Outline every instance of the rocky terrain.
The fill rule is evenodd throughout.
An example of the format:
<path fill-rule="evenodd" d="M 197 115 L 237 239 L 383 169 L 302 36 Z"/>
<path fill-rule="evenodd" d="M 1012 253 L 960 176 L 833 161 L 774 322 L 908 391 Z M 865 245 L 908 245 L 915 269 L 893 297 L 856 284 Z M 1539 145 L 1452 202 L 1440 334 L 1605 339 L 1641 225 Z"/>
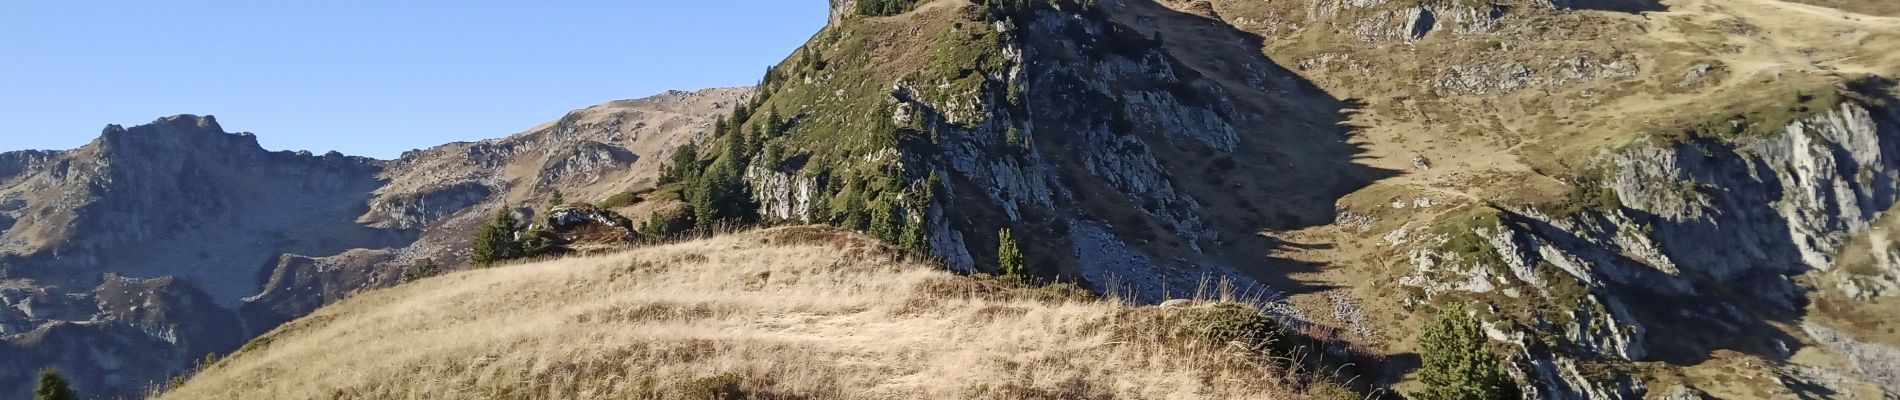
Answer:
<path fill-rule="evenodd" d="M 1875 221 L 1894 206 L 1900 109 L 1893 103 L 1900 19 L 1782 1 L 1567 1 L 1415 2 L 1065 1 L 988 3 L 945 0 L 923 3 L 899 13 L 865 14 L 851 1 L 833 1 L 833 22 L 765 79 L 751 113 L 738 115 L 734 125 L 780 124 L 757 109 L 787 114 L 790 127 L 715 139 L 773 151 L 721 155 L 717 162 L 741 162 L 767 214 L 861 228 L 895 244 L 921 240 L 953 269 L 996 272 L 998 230 L 1036 239 L 1024 245 L 1032 270 L 1145 302 L 1183 296 L 1212 281 L 1233 280 L 1244 291 L 1279 301 L 1268 307 L 1290 324 L 1314 327 L 1381 349 L 1388 361 L 1410 356 L 1417 316 L 1445 306 L 1476 306 L 1535 398 L 1639 398 L 1661 396 L 1884 398 L 1894 392 L 1890 305 L 1876 294 L 1894 271 L 1849 251 L 1887 252 Z M 1388 362 L 1384 383 L 1407 387 L 1404 362 Z M 1852 274 L 1832 274 L 1840 257 L 1862 258 Z"/>
<path fill-rule="evenodd" d="M 25 397 L 33 372 L 50 365 L 68 371 L 84 394 L 128 396 L 165 381 L 211 354 L 227 354 L 253 336 L 360 290 L 397 284 L 404 270 L 420 265 L 453 267 L 465 262 L 471 229 L 506 205 L 531 216 L 557 186 L 571 199 L 590 202 L 649 185 L 665 150 L 694 140 L 713 117 L 748 95 L 745 89 L 713 89 L 697 92 L 671 92 L 644 99 L 618 101 L 575 111 L 563 118 L 506 138 L 412 151 L 395 160 L 263 150 L 251 133 L 226 133 L 211 116 L 174 116 L 132 128 L 108 126 L 97 141 L 70 151 L 20 151 L 0 155 L 0 317 L 0 396 Z"/>
<path fill-rule="evenodd" d="M 246 136 L 221 133 L 208 118 L 176 117 L 129 130 L 109 128 L 99 142 L 73 151 L 0 154 L 1 297 L 14 307 L 0 318 L 13 352 L 159 339 L 179 357 L 55 361 L 63 367 L 153 362 L 181 368 L 201 350 L 224 348 L 363 288 L 389 285 L 409 265 L 462 265 L 472 229 L 505 207 L 530 215 L 554 191 L 607 206 L 640 221 L 707 207 L 659 175 L 674 145 L 697 143 L 695 165 L 739 171 L 745 199 L 765 220 L 841 226 L 933 258 L 958 272 L 1002 273 L 1001 231 L 1020 237 L 1028 274 L 1149 305 L 1201 293 L 1214 285 L 1247 296 L 1288 330 L 1346 345 L 1339 355 L 1364 363 L 1368 388 L 1415 390 L 1420 318 L 1446 308 L 1473 310 L 1516 378 L 1538 399 L 1891 398 L 1900 392 L 1899 248 L 1890 236 L 1900 195 L 1900 19 L 1886 2 L 1863 0 L 1310 0 L 1306 1 L 1144 0 L 933 1 L 831 0 L 831 22 L 750 89 L 715 90 L 597 106 L 508 138 L 415 151 L 393 161 L 263 152 Z M 194 153 L 175 138 L 192 136 L 233 151 Z M 0 370 L 0 385 L 43 364 L 37 360 Z M 108 367 L 81 385 L 129 381 Z M 289 183 L 323 195 L 277 199 Z"/>

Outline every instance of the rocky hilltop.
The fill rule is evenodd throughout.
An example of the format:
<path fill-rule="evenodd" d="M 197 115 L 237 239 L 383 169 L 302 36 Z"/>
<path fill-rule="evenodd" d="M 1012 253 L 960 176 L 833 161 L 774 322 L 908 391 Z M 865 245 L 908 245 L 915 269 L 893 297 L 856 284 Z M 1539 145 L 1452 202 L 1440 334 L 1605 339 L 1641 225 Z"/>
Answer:
<path fill-rule="evenodd" d="M 466 260 L 467 232 L 480 220 L 509 205 L 539 204 L 555 186 L 572 198 L 589 201 L 649 185 L 663 150 L 694 140 L 712 117 L 747 95 L 746 89 L 713 89 L 697 92 L 671 92 L 644 99 L 617 101 L 575 111 L 563 118 L 505 138 L 412 151 L 395 160 L 264 150 L 251 133 L 225 133 L 213 117 L 181 115 L 130 128 L 109 125 L 96 141 L 70 151 L 19 151 L 0 155 L 0 302 L 0 396 L 26 397 L 34 371 L 51 365 L 67 372 L 85 394 L 134 395 L 192 366 L 209 354 L 227 354 L 252 337 L 357 291 L 399 283 L 404 270 L 419 265 L 457 266 Z"/>

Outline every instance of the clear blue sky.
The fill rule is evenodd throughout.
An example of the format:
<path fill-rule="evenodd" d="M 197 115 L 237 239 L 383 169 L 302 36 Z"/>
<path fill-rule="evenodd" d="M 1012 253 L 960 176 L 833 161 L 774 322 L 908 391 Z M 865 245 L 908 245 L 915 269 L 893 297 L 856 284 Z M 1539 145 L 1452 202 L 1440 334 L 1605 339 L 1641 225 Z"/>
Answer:
<path fill-rule="evenodd" d="M 268 149 L 327 151 L 384 158 L 447 142 L 504 136 L 562 116 L 566 111 L 616 99 L 643 97 L 666 90 L 749 85 L 826 23 L 826 0 L 416 1 L 266 1 L 0 0 L 0 122 L 0 150 L 75 148 L 94 138 L 105 124 L 136 125 L 174 114 L 214 114 L 228 131 L 254 131 Z"/>

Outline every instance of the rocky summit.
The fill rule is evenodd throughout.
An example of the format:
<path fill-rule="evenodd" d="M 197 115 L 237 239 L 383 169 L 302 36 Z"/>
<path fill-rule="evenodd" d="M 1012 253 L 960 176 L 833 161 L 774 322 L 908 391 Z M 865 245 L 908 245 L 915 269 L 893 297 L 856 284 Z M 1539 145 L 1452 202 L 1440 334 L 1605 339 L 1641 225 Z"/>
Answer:
<path fill-rule="evenodd" d="M 89 145 L 69 151 L 25 151 L 0 154 L 0 228 L 0 339 L 0 397 L 28 396 L 36 370 L 50 366 L 65 371 L 87 395 L 137 395 L 202 362 L 208 354 L 227 354 L 259 334 L 359 291 L 399 284 L 405 271 L 421 266 L 456 266 L 467 260 L 468 231 L 504 207 L 542 202 L 545 188 L 560 187 L 576 199 L 603 198 L 650 182 L 659 165 L 658 151 L 690 141 L 717 115 L 748 95 L 746 89 L 712 89 L 613 102 L 575 111 L 559 120 L 505 138 L 412 151 L 395 160 L 264 150 L 251 133 L 226 133 L 211 116 L 179 115 L 130 128 L 109 126 Z"/>
<path fill-rule="evenodd" d="M 245 383 L 383 311 L 370 301 L 317 311 L 355 294 L 448 293 L 400 300 L 403 308 L 454 307 L 455 282 L 506 280 L 521 302 L 564 297 L 551 287 L 587 288 L 602 310 L 510 303 L 493 308 L 577 324 L 598 352 L 651 362 L 590 361 L 581 367 L 549 354 L 468 356 L 502 344 L 474 341 L 416 354 L 428 368 L 379 359 L 375 365 L 423 382 L 462 382 L 472 356 L 506 360 L 510 368 L 576 368 L 575 376 L 481 370 L 525 381 L 525 390 L 478 379 L 452 389 L 477 397 L 695 396 L 705 384 L 762 397 L 856 397 L 902 387 L 943 396 L 1026 398 L 1516 398 L 1544 399 L 1893 398 L 1900 395 L 1900 214 L 1900 35 L 1900 10 L 1881 0 L 830 0 L 830 22 L 750 88 L 677 92 L 589 107 L 512 137 L 412 151 L 395 160 L 263 151 L 250 133 L 225 133 L 211 117 L 173 116 L 130 129 L 113 126 L 79 150 L 0 153 L 0 386 L 23 396 L 35 370 L 58 366 L 86 393 L 123 397 L 183 385 L 174 395 L 396 397 L 425 393 L 380 379 L 357 382 L 314 376 L 307 385 Z M 767 348 L 759 354 L 865 354 L 863 325 L 948 329 L 913 317 L 972 299 L 1038 302 L 991 308 L 995 315 L 1061 317 L 1065 301 L 1091 304 L 1091 324 L 1044 326 L 1041 349 L 1105 350 L 1138 337 L 1190 358 L 1210 377 L 1271 370 L 1284 375 L 1243 393 L 1158 378 L 1140 390 L 1049 371 L 1076 371 L 1065 355 L 971 368 L 1024 368 L 1020 379 L 949 385 L 908 370 L 824 380 L 781 360 L 750 370 L 689 356 Z M 879 299 L 855 297 L 819 318 L 790 305 L 838 285 L 820 268 L 773 276 L 784 267 L 749 258 L 718 269 L 721 257 L 801 251 L 827 239 L 873 249 L 858 255 L 941 267 L 929 284 L 880 277 Z M 610 286 L 639 275 L 642 290 L 666 290 L 658 281 L 773 297 L 696 304 L 687 293 L 615 304 Z M 750 335 L 649 342 L 612 337 L 611 331 L 676 332 L 717 328 Z M 560 274 L 557 260 L 510 268 L 506 259 L 593 255 L 583 273 Z M 466 272 L 408 289 L 378 290 L 446 272 L 494 265 L 527 272 Z M 1233 360 L 1198 352 L 1208 325 Z M 1096 329 L 1140 325 L 1166 338 Z M 630 375 L 650 376 L 636 387 L 608 381 Z M 1198 318 L 1237 307 L 1248 317 Z M 845 313 L 852 332 L 825 328 Z M 1127 371 L 1087 369 L 1097 379 Z"/>

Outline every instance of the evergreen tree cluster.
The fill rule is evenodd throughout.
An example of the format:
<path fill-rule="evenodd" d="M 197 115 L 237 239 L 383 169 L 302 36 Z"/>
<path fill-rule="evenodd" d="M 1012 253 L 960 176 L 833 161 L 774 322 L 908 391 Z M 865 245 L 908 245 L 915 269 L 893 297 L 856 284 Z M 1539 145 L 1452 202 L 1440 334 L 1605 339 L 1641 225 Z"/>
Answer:
<path fill-rule="evenodd" d="M 669 237 L 680 234 L 681 218 L 689 218 L 685 223 L 696 230 L 707 231 L 721 225 L 742 225 L 758 222 L 758 204 L 744 178 L 748 165 L 775 169 L 784 157 L 782 146 L 771 142 L 783 136 L 789 128 L 789 122 L 772 107 L 760 112 L 771 92 L 769 88 L 778 84 L 783 80 L 776 68 L 771 68 L 760 81 L 758 94 L 750 102 L 739 104 L 729 116 L 715 121 L 713 134 L 705 149 L 695 143 L 677 147 L 662 170 L 662 184 L 678 184 L 681 200 L 692 208 L 688 216 L 653 215 L 638 231 L 649 237 Z"/>
<path fill-rule="evenodd" d="M 857 11 L 860 15 L 873 16 L 885 16 L 901 14 L 909 11 L 915 7 L 919 2 L 919 0 L 859 0 L 857 3 Z"/>
<path fill-rule="evenodd" d="M 837 173 L 827 167 L 821 167 L 815 176 L 817 184 L 816 195 L 805 219 L 809 221 L 825 223 L 865 233 L 916 254 L 923 254 L 929 251 L 925 229 L 925 212 L 934 201 L 943 183 L 934 171 L 925 179 L 906 184 L 899 167 L 887 166 L 862 166 Z"/>
<path fill-rule="evenodd" d="M 927 179 L 907 178 L 902 167 L 893 164 L 877 165 L 819 165 L 807 170 L 802 162 L 811 156 L 808 150 L 788 149 L 790 132 L 796 128 L 797 118 L 783 115 L 770 100 L 776 89 L 803 71 L 821 70 L 825 64 L 816 47 L 807 47 L 781 65 L 768 69 L 758 84 L 757 96 L 736 106 L 731 114 L 714 122 L 712 136 L 698 145 L 690 144 L 675 148 L 662 170 L 662 184 L 677 188 L 680 200 L 688 205 L 688 214 L 651 214 L 638 230 L 644 237 L 669 238 L 688 231 L 706 231 L 719 226 L 745 225 L 762 221 L 759 205 L 744 175 L 750 168 L 797 173 L 813 180 L 816 188 L 809 210 L 798 218 L 861 231 L 914 252 L 923 253 L 928 249 L 923 216 L 943 183 L 933 172 Z M 892 123 L 886 108 L 883 118 L 872 118 L 870 148 L 889 148 L 923 140 L 921 126 L 899 127 Z M 842 155 L 846 159 L 865 154 Z"/>
<path fill-rule="evenodd" d="M 1422 363 L 1419 376 L 1426 389 L 1412 397 L 1423 400 L 1515 400 L 1523 397 L 1516 383 L 1502 368 L 1500 359 L 1485 346 L 1487 340 L 1477 319 L 1466 314 L 1462 309 L 1452 308 L 1441 311 L 1435 320 L 1428 325 L 1420 337 L 1421 357 Z"/>
<path fill-rule="evenodd" d="M 477 265 L 491 265 L 495 263 L 526 257 L 528 253 L 524 241 L 517 237 L 523 226 L 506 205 L 495 217 L 478 229 L 471 251 L 471 262 Z"/>

